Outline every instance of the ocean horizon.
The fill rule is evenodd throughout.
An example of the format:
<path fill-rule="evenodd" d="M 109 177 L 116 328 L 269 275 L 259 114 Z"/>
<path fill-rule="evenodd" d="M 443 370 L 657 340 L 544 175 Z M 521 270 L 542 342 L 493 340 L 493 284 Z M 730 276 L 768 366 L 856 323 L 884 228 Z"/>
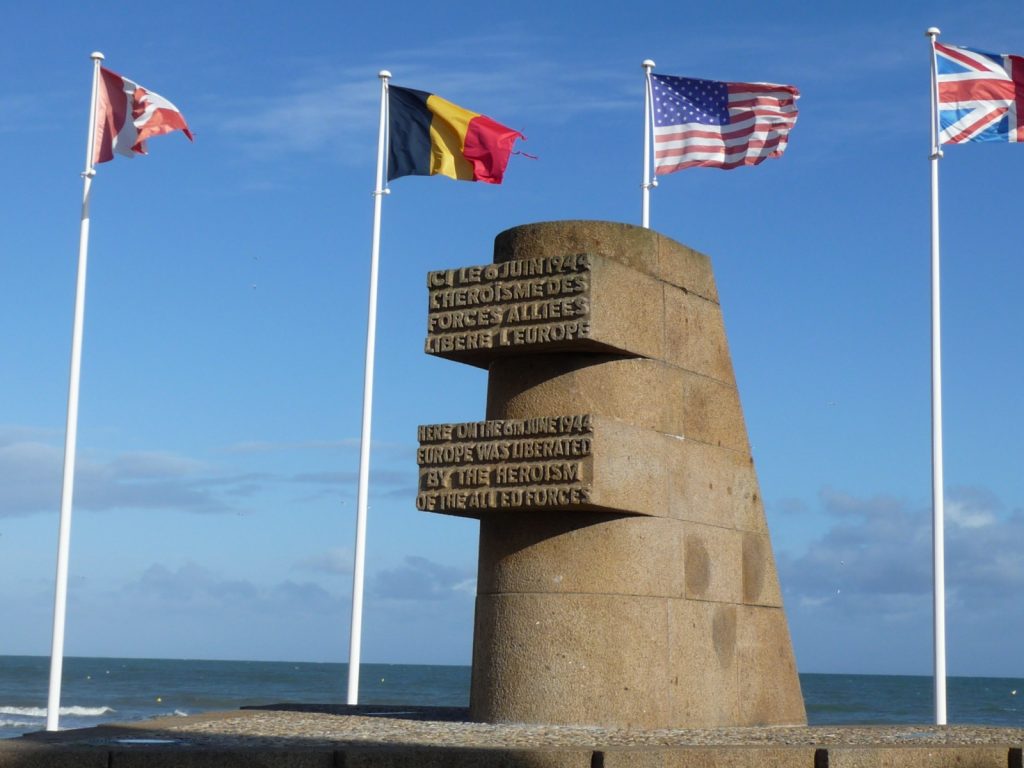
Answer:
<path fill-rule="evenodd" d="M 109 722 L 123 722 L 283 703 L 344 704 L 346 700 L 348 664 L 341 663 L 67 657 L 64 662 L 60 729 L 89 727 Z M 800 680 L 810 725 L 925 724 L 933 721 L 932 680 L 930 676 L 800 673 Z M 469 704 L 470 666 L 459 665 L 362 664 L 359 703 L 465 707 Z M 45 728 L 49 667 L 48 656 L 0 656 L 0 738 L 12 738 Z M 947 682 L 948 723 L 1024 727 L 1024 678 L 950 677 Z"/>

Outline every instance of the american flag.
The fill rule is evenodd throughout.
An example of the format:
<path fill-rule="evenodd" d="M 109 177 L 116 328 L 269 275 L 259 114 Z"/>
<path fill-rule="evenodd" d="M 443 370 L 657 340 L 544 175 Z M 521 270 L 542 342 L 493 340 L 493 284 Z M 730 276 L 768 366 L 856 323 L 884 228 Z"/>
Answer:
<path fill-rule="evenodd" d="M 940 143 L 957 143 L 991 141 L 1024 142 L 1024 57 L 993 54 L 958 46 L 950 46 L 935 43 L 940 131 Z"/>
<path fill-rule="evenodd" d="M 651 73 L 654 125 L 655 173 L 660 175 L 695 166 L 730 169 L 745 165 L 756 165 L 765 159 L 781 156 L 787 145 L 789 133 L 797 120 L 799 91 L 794 86 L 763 83 L 733 83 L 660 75 Z"/>

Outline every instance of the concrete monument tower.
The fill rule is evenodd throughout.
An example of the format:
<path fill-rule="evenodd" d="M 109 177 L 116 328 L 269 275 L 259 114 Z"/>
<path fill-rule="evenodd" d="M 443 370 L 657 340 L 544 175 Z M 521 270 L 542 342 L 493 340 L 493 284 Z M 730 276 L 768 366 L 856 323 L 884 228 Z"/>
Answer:
<path fill-rule="evenodd" d="M 527 225 L 503 232 L 495 240 L 494 263 L 429 273 L 428 353 L 489 369 L 486 421 L 420 426 L 418 509 L 480 519 L 480 542 L 470 715 L 481 721 L 616 725 L 653 728 L 804 723 L 806 718 L 765 520 L 709 258 L 650 230 L 609 222 L 571 221 Z"/>

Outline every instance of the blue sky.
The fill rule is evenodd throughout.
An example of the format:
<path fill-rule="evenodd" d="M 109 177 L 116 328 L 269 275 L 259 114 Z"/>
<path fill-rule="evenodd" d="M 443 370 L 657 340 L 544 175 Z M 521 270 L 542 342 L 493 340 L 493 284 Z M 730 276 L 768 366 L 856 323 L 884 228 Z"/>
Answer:
<path fill-rule="evenodd" d="M 801 671 L 929 674 L 931 661 L 930 544 L 928 53 L 924 29 L 939 25 L 944 42 L 1024 54 L 1024 17 L 1012 2 L 708 3 L 593 4 L 583 13 L 567 3 L 521 2 L 496 10 L 470 4 L 455 13 L 419 4 L 185 2 L 170 4 L 28 3 L 6 9 L 0 111 L 5 179 L 0 229 L 0 653 L 48 654 L 91 50 L 103 50 L 108 66 L 177 103 L 196 135 L 192 146 L 180 134 L 154 139 L 148 157 L 103 164 L 94 183 L 67 643 L 69 655 L 346 660 L 380 68 L 391 69 L 395 83 L 436 93 L 518 129 L 528 136 L 500 187 L 430 178 L 400 178 L 384 204 L 364 655 L 365 661 L 469 664 L 476 561 L 476 523 L 414 511 L 416 425 L 483 418 L 486 373 L 425 355 L 426 271 L 488 262 L 495 233 L 538 220 L 589 218 L 640 223 L 642 59 L 669 75 L 791 83 L 801 88 L 800 116 L 784 158 L 729 172 L 693 168 L 664 178 L 652 198 L 652 227 L 711 256 Z M 993 144 L 947 147 L 942 183 L 949 673 L 1024 677 L 1018 639 L 1024 632 L 1024 539 L 1022 279 L 1014 178 L 1024 171 L 1024 149 Z"/>

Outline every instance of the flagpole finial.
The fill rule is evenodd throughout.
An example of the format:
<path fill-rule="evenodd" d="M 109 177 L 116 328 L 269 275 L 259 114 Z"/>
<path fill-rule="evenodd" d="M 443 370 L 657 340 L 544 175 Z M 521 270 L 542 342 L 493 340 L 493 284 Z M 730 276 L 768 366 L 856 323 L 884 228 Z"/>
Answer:
<path fill-rule="evenodd" d="M 654 61 L 650 59 L 645 59 L 642 63 L 642 67 L 645 69 L 652 69 L 656 66 Z"/>
<path fill-rule="evenodd" d="M 932 38 L 936 37 L 941 34 L 941 30 L 936 27 L 929 27 L 926 32 L 926 36 L 932 37 Z"/>
<path fill-rule="evenodd" d="M 390 79 L 392 76 L 391 72 L 387 70 L 382 70 L 378 73 L 378 77 L 382 79 Z"/>
<path fill-rule="evenodd" d="M 91 55 L 92 60 L 101 61 L 105 59 L 105 57 L 103 53 L 96 51 L 94 51 Z"/>

